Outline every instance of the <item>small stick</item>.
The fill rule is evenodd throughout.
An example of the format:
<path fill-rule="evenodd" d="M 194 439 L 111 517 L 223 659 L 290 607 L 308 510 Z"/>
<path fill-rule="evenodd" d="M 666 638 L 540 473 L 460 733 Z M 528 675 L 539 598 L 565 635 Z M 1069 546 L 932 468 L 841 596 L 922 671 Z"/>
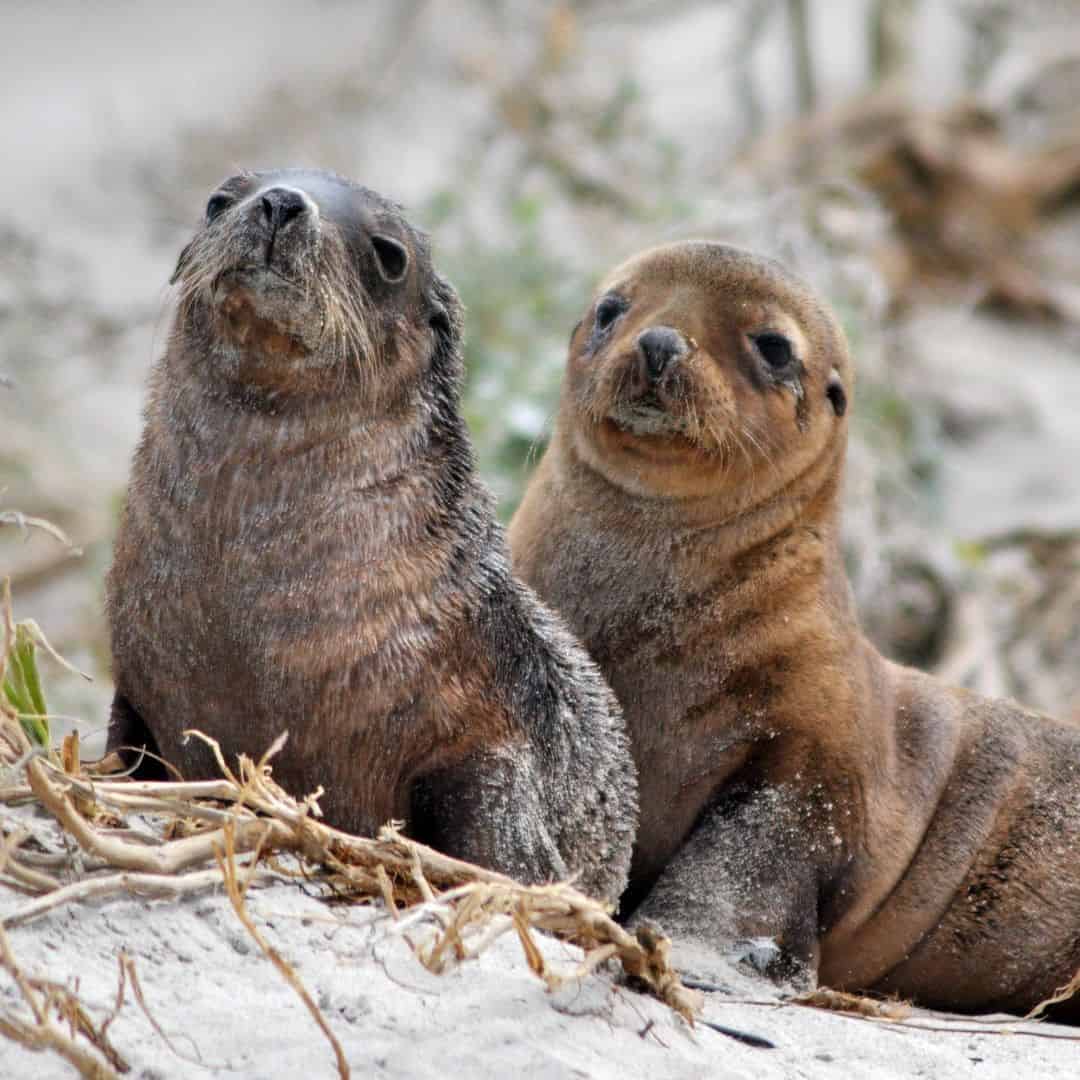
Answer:
<path fill-rule="evenodd" d="M 234 828 L 230 826 L 224 830 L 225 852 L 219 850 L 214 853 L 224 878 L 227 894 L 238 918 L 258 945 L 299 996 L 333 1047 L 341 1080 L 350 1080 L 351 1075 L 342 1047 L 327 1023 L 323 1015 L 292 967 L 260 934 L 245 906 L 243 892 L 238 883 L 234 844 Z"/>
<path fill-rule="evenodd" d="M 745 1032 L 710 1021 L 699 1018 L 698 1023 L 745 1045 L 757 1048 L 775 1049 L 775 1044 L 766 1038 L 750 1033 Z"/>
<path fill-rule="evenodd" d="M 122 950 L 120 954 L 121 971 L 127 973 L 138 1005 L 154 1031 L 161 1038 L 172 1053 L 182 1060 L 195 1064 L 204 1065 L 203 1061 L 197 1045 L 191 1036 L 185 1036 L 192 1045 L 196 1055 L 195 1060 L 180 1052 L 176 1047 L 148 1008 L 137 972 L 133 958 Z"/>
<path fill-rule="evenodd" d="M 186 895 L 224 884 L 224 880 L 218 868 L 203 869 L 179 876 L 127 873 L 90 878 L 59 888 L 16 909 L 0 919 L 0 927 L 10 929 L 26 924 L 63 905 L 117 893 L 124 893 L 153 898 L 173 898 Z M 273 880 L 277 877 L 273 872 L 260 870 L 257 877 L 260 882 Z"/>
<path fill-rule="evenodd" d="M 0 1032 L 36 1053 L 44 1049 L 53 1049 L 79 1070 L 81 1076 L 90 1080 L 119 1080 L 118 1074 L 114 1069 L 85 1050 L 52 1024 L 31 983 L 14 958 L 6 932 L 0 927 L 0 965 L 8 971 L 34 1016 L 35 1023 L 31 1024 L 9 1014 L 0 1013 Z"/>

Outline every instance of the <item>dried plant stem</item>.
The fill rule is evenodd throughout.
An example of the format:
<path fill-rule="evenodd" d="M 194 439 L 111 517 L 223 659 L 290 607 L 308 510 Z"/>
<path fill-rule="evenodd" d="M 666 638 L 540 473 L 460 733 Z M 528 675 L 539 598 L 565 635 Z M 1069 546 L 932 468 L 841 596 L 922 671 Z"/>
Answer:
<path fill-rule="evenodd" d="M 1080 993 L 1080 971 L 1077 971 L 1068 983 L 1058 989 L 1053 995 L 1037 1004 L 1024 1018 L 1032 1020 L 1040 1018 L 1048 1008 L 1067 1000 Z"/>
<path fill-rule="evenodd" d="M 27 515 L 17 511 L 7 510 L 0 512 L 0 527 L 10 525 L 14 526 L 24 531 L 31 528 L 45 532 L 64 545 L 71 554 L 81 554 L 80 550 L 61 529 L 45 519 Z"/>
<path fill-rule="evenodd" d="M 0 1033 L 36 1052 L 50 1049 L 59 1054 L 79 1071 L 80 1075 L 88 1080 L 119 1080 L 119 1074 L 106 1064 L 96 1058 L 88 1051 L 77 1045 L 74 1041 L 51 1025 L 46 1027 L 28 1023 L 17 1018 L 0 1014 Z"/>
<path fill-rule="evenodd" d="M 36 892 L 43 892 L 55 889 L 56 883 L 52 877 L 23 865 L 15 859 L 8 859 L 3 867 L 2 872 L 11 878 L 16 884 L 25 889 Z"/>
<path fill-rule="evenodd" d="M 242 887 L 239 881 L 234 842 L 234 828 L 230 826 L 224 830 L 224 850 L 216 852 L 217 862 L 224 878 L 227 894 L 238 918 L 264 953 L 279 971 L 301 999 L 332 1046 L 341 1080 L 349 1080 L 351 1074 L 341 1045 L 327 1023 L 321 1011 L 310 995 L 293 968 L 265 939 L 254 924 L 244 902 L 244 896 L 251 879 L 246 879 Z"/>
<path fill-rule="evenodd" d="M 25 772 L 29 794 L 43 805 L 93 862 L 89 873 L 71 857 L 44 855 L 51 872 L 75 865 L 83 876 L 73 883 L 58 882 L 41 863 L 22 865 L 19 848 L 29 837 L 15 836 L 4 846 L 9 877 L 16 866 L 26 886 L 45 893 L 7 915 L 4 925 L 21 925 L 62 905 L 119 892 L 170 897 L 223 883 L 234 905 L 243 900 L 238 859 L 249 854 L 243 889 L 250 883 L 260 854 L 295 853 L 308 876 L 324 882 L 338 895 L 360 900 L 382 899 L 395 918 L 396 933 L 426 925 L 435 937 L 412 946 L 421 962 L 436 972 L 475 956 L 508 930 L 517 931 L 530 967 L 552 988 L 588 975 L 607 960 L 618 960 L 625 972 L 691 1023 L 700 1007 L 700 996 L 683 986 L 669 962 L 667 938 L 643 930 L 634 935 L 613 921 L 607 909 L 567 884 L 527 887 L 503 875 L 451 857 L 408 839 L 390 825 L 376 839 L 352 836 L 318 822 L 318 794 L 294 800 L 272 781 L 268 761 L 285 743 L 281 738 L 257 762 L 241 754 L 236 772 L 226 764 L 216 743 L 198 734 L 211 748 L 224 778 L 218 781 L 137 783 L 68 775 L 40 753 L 33 752 L 14 718 L 0 716 L 0 752 Z M 209 824 L 196 834 L 166 840 L 164 824 L 158 837 L 128 836 L 104 825 L 100 807 L 162 815 L 165 823 L 196 819 Z M 586 957 L 568 972 L 550 971 L 532 934 L 547 930 L 582 945 Z"/>
<path fill-rule="evenodd" d="M 118 1072 L 110 1065 L 76 1043 L 73 1038 L 58 1028 L 49 1017 L 49 999 L 22 970 L 14 958 L 6 932 L 0 927 L 0 966 L 10 974 L 34 1019 L 32 1023 L 6 1013 L 0 1013 L 0 1032 L 32 1051 L 53 1050 L 79 1070 L 80 1075 L 89 1080 L 119 1080 Z M 51 996 L 64 1015 L 72 1032 L 78 1031 L 87 1036 L 101 1053 L 110 1056 L 120 1071 L 127 1071 L 127 1066 L 108 1043 L 103 1032 L 95 1031 L 72 994 L 65 991 Z"/>
<path fill-rule="evenodd" d="M 151 874 L 174 874 L 214 859 L 215 845 L 220 846 L 223 838 L 223 829 L 167 842 L 154 847 L 138 846 L 109 836 L 96 829 L 80 814 L 62 785 L 50 778 L 49 770 L 42 760 L 31 760 L 27 765 L 27 775 L 34 794 L 88 853 L 101 857 L 117 868 Z M 276 821 L 265 822 L 252 818 L 235 823 L 235 845 L 239 851 L 250 851 L 267 830 L 282 834 L 275 838 L 277 846 L 291 847 L 289 830 Z"/>
<path fill-rule="evenodd" d="M 126 873 L 90 878 L 53 890 L 17 909 L 0 920 L 0 927 L 11 929 L 28 923 L 63 905 L 120 893 L 158 899 L 179 897 L 225 884 L 220 869 L 213 868 L 189 873 L 179 876 Z M 257 871 L 254 880 L 261 883 L 276 878 L 272 872 Z"/>

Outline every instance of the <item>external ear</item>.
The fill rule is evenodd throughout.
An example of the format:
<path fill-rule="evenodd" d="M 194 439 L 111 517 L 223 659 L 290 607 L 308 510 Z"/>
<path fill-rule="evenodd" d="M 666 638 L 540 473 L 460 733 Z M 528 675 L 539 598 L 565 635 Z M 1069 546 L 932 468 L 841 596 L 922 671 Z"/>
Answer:
<path fill-rule="evenodd" d="M 439 335 L 443 337 L 449 337 L 452 331 L 450 317 L 445 308 L 441 304 L 437 303 L 433 305 L 429 317 L 429 326 Z"/>
<path fill-rule="evenodd" d="M 170 285 L 175 284 L 178 280 L 188 260 L 194 241 L 193 239 L 183 248 L 178 258 L 177 263 L 169 280 Z"/>
<path fill-rule="evenodd" d="M 847 394 L 838 371 L 834 367 L 830 372 L 826 385 L 826 396 L 830 400 L 835 414 L 840 417 L 845 414 L 847 407 Z"/>
<path fill-rule="evenodd" d="M 407 249 L 399 242 L 389 237 L 377 235 L 371 237 L 376 257 L 376 261 L 381 276 L 389 283 L 394 284 L 398 283 L 405 277 L 409 263 L 409 257 Z"/>
<path fill-rule="evenodd" d="M 428 320 L 429 324 L 439 337 L 448 342 L 460 342 L 463 326 L 463 310 L 461 302 L 455 290 L 446 280 L 437 274 L 433 274 L 430 289 L 428 293 L 429 313 Z"/>

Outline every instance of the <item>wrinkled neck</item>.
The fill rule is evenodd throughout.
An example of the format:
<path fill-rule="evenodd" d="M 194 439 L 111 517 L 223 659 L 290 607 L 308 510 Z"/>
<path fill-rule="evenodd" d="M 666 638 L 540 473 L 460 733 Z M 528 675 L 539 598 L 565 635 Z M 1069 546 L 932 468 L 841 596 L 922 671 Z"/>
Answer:
<path fill-rule="evenodd" d="M 819 457 L 760 502 L 748 506 L 722 493 L 690 498 L 651 497 L 629 493 L 576 453 L 572 439 L 557 433 L 549 451 L 555 497 L 570 501 L 561 510 L 571 515 L 577 529 L 594 533 L 607 559 L 621 559 L 632 565 L 650 565 L 654 568 L 653 589 L 663 582 L 677 593 L 690 581 L 698 591 L 712 586 L 726 590 L 739 581 L 758 576 L 776 582 L 788 572 L 827 601 L 829 621 L 855 625 L 854 606 L 840 547 L 840 502 L 846 441 L 839 436 Z"/>
<path fill-rule="evenodd" d="M 840 501 L 846 440 L 838 438 L 812 462 L 758 502 L 747 502 L 744 492 L 723 492 L 677 498 L 630 492 L 582 457 L 560 424 L 550 449 L 555 472 L 573 481 L 563 489 L 581 491 L 579 511 L 593 505 L 608 518 L 614 508 L 622 508 L 629 519 L 645 519 L 682 547 L 707 549 L 716 561 L 730 561 L 777 540 L 797 527 L 811 530 L 838 542 Z"/>

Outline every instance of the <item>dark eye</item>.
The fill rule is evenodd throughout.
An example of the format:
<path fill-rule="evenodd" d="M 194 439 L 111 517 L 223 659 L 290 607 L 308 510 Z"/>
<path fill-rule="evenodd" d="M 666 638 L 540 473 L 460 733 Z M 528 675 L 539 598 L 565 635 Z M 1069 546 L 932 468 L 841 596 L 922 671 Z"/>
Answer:
<path fill-rule="evenodd" d="M 376 262 L 383 279 L 390 283 L 396 283 L 402 280 L 407 272 L 409 260 L 408 251 L 401 243 L 387 236 L 373 235 L 371 238 L 376 257 Z"/>
<path fill-rule="evenodd" d="M 222 193 L 215 193 L 209 200 L 206 207 L 206 222 L 210 223 L 229 207 L 233 201 L 231 197 Z"/>
<path fill-rule="evenodd" d="M 794 361 L 794 355 L 790 341 L 781 334 L 769 332 L 757 335 L 753 339 L 759 353 L 769 368 L 774 372 L 782 372 L 790 368 Z"/>
<path fill-rule="evenodd" d="M 596 306 L 595 319 L 596 330 L 603 331 L 608 329 L 627 308 L 629 303 L 623 298 L 612 294 L 602 298 Z"/>

